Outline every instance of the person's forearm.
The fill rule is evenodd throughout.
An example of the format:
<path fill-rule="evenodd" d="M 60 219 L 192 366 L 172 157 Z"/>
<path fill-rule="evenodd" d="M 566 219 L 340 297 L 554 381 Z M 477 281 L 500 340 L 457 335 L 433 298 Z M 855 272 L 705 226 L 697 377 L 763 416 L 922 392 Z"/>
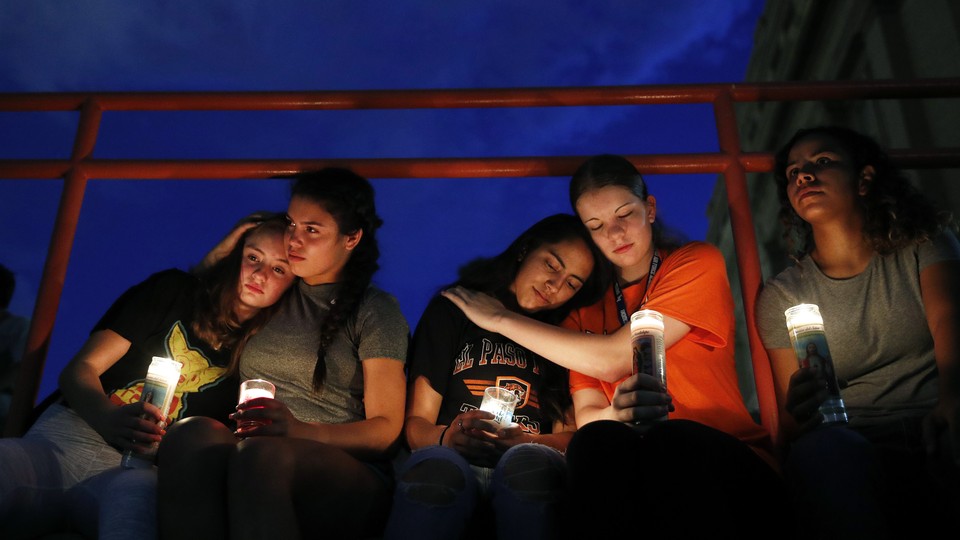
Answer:
<path fill-rule="evenodd" d="M 64 397 L 74 411 L 90 425 L 96 427 L 99 419 L 103 417 L 112 407 L 116 407 L 105 394 L 98 375 L 84 369 L 65 370 L 61 375 L 59 385 Z"/>
<path fill-rule="evenodd" d="M 608 382 L 615 382 L 632 371 L 632 353 L 627 332 L 619 332 L 608 336 L 582 333 L 572 330 L 543 323 L 515 313 L 507 312 L 501 318 L 496 327 L 495 331 L 553 362 L 565 368 Z"/>
<path fill-rule="evenodd" d="M 441 444 L 440 438 L 447 426 L 434 424 L 418 416 L 412 416 L 407 418 L 405 428 L 405 435 L 407 443 L 412 451 L 428 446 Z M 444 438 L 449 435 L 444 433 Z"/>
<path fill-rule="evenodd" d="M 920 276 L 922 298 L 929 329 L 934 341 L 934 352 L 940 379 L 939 389 L 941 402 L 947 402 L 960 398 L 960 341 L 960 280 L 957 276 L 960 271 L 960 261 L 946 261 L 933 264 L 921 271 Z"/>
<path fill-rule="evenodd" d="M 314 423 L 302 423 L 288 433 L 288 436 L 313 440 L 337 447 L 361 459 L 382 459 L 397 442 L 400 434 L 400 427 L 397 423 L 382 417 L 375 417 L 359 421 L 340 424 Z"/>

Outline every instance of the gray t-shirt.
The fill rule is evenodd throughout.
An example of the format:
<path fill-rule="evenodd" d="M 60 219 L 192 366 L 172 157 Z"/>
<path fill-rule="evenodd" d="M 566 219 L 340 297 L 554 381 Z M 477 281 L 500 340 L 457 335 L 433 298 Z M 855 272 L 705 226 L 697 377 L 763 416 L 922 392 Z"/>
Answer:
<path fill-rule="evenodd" d="M 766 283 L 759 297 L 757 308 L 757 326 L 764 345 L 767 349 L 791 348 L 784 312 L 787 308 L 800 303 L 817 304 L 823 317 L 826 336 L 843 397 L 852 426 L 871 424 L 893 416 L 922 416 L 936 404 L 938 399 L 937 372 L 933 341 L 926 318 L 920 287 L 920 272 L 928 266 L 941 261 L 960 260 L 960 245 L 953 233 L 947 232 L 929 241 L 908 247 L 886 256 L 875 255 L 863 272 L 851 278 L 835 279 L 826 276 L 808 255 Z"/>
<path fill-rule="evenodd" d="M 327 348 L 325 384 L 316 393 L 311 386 L 317 358 L 321 323 L 328 311 L 339 285 L 333 284 L 311 286 L 300 281 L 286 297 L 280 309 L 263 329 L 250 340 L 244 350 L 240 362 L 241 379 L 262 378 L 272 382 L 277 386 L 276 398 L 282 401 L 299 420 L 307 422 L 346 423 L 364 419 L 362 360 L 374 358 L 388 358 L 405 362 L 409 333 L 408 325 L 394 297 L 374 287 L 368 288 L 361 302 L 356 318 L 345 325 Z"/>

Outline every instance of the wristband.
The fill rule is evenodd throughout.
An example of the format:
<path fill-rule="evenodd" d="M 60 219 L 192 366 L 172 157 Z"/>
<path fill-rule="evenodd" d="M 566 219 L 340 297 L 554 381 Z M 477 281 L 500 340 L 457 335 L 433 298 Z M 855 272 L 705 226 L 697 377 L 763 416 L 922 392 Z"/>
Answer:
<path fill-rule="evenodd" d="M 441 432 L 438 443 L 441 446 L 443 446 L 443 439 L 446 433 L 450 426 L 449 425 L 445 427 L 444 428 Z"/>

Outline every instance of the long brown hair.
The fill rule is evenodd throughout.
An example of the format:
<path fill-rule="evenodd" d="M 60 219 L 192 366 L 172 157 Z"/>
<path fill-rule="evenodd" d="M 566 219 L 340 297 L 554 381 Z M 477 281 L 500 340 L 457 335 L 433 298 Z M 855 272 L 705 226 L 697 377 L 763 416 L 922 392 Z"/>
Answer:
<path fill-rule="evenodd" d="M 200 284 L 195 293 L 192 329 L 197 336 L 215 348 L 228 348 L 232 351 L 227 373 L 232 374 L 237 370 L 241 353 L 249 339 L 263 327 L 280 305 L 280 301 L 266 308 L 260 309 L 256 315 L 243 322 L 239 321 L 234 310 L 239 295 L 238 290 L 244 247 L 247 239 L 254 235 L 271 233 L 283 235 L 287 225 L 285 214 L 278 213 L 267 216 L 263 222 L 246 231 L 229 254 L 208 268 L 197 273 Z"/>

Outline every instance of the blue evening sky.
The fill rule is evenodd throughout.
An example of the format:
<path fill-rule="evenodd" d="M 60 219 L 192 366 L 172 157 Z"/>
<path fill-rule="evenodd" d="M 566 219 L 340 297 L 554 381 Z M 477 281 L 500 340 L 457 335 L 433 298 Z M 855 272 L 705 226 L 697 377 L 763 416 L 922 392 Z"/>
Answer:
<path fill-rule="evenodd" d="M 324 0 L 93 1 L 7 0 L 0 7 L 0 92 L 433 89 L 666 84 L 740 82 L 743 78 L 763 0 L 556 0 L 420 1 Z M 718 150 L 710 106 L 674 106 L 382 111 L 106 113 L 94 155 L 99 158 L 347 158 L 527 156 L 709 152 Z M 289 186 L 281 180 L 90 180 L 39 395 L 53 391 L 60 368 L 79 349 L 93 324 L 120 293 L 159 269 L 192 265 L 241 217 L 257 209 L 284 210 Z M 476 256 L 497 254 L 523 229 L 547 214 L 570 211 L 564 178 L 515 179 L 375 179 L 379 212 L 386 222 L 380 234 L 382 257 L 376 284 L 397 296 L 412 328 L 436 287 L 455 279 L 457 267 Z M 61 180 L 4 179 L 0 181 L 0 262 L 17 272 L 18 286 L 11 311 L 31 315 L 61 189 Z M 77 120 L 77 113 L 0 113 L 0 158 L 67 158 Z M 648 176 L 661 218 L 693 239 L 703 239 L 708 225 L 705 214 L 715 175 Z"/>

